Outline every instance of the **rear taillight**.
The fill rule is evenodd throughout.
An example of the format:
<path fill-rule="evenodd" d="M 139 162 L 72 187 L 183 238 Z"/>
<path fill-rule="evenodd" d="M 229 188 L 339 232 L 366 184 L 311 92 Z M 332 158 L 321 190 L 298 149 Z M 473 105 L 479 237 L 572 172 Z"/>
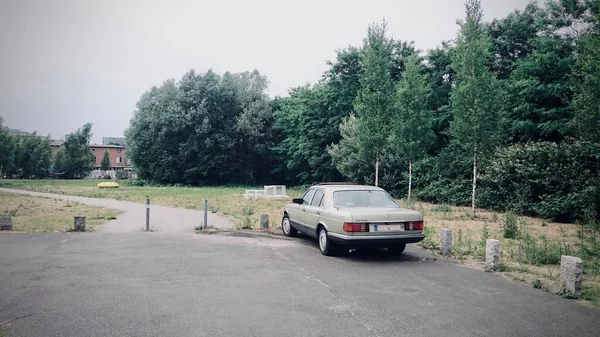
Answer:
<path fill-rule="evenodd" d="M 346 232 L 365 232 L 367 231 L 367 227 L 366 224 L 362 223 L 344 223 L 343 226 L 343 230 Z"/>
<path fill-rule="evenodd" d="M 413 222 L 407 222 L 405 226 L 405 230 L 423 230 L 424 224 L 424 222 L 422 221 L 417 221 Z"/>

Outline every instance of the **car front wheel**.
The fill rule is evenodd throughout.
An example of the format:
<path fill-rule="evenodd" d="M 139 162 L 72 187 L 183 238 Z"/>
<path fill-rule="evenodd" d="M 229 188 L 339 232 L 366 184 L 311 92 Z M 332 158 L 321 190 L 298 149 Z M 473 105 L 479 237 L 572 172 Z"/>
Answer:
<path fill-rule="evenodd" d="M 288 215 L 287 214 L 283 216 L 282 223 L 282 229 L 285 236 L 290 237 L 294 237 L 297 235 L 297 231 L 296 229 L 292 227 L 291 222 Z"/>
<path fill-rule="evenodd" d="M 321 254 L 328 256 L 331 256 L 335 254 L 336 247 L 335 247 L 333 242 L 329 238 L 327 230 L 323 227 L 320 227 L 318 236 L 319 246 Z"/>

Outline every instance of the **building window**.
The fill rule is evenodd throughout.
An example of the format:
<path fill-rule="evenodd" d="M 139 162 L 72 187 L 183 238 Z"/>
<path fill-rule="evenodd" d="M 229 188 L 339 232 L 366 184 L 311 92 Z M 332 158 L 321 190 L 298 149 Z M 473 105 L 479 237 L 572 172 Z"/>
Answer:
<path fill-rule="evenodd" d="M 123 149 L 119 148 L 117 150 L 118 153 L 121 153 L 121 150 Z"/>
<path fill-rule="evenodd" d="M 92 152 L 95 152 L 95 148 L 92 148 Z"/>
<path fill-rule="evenodd" d="M 120 157 L 116 157 L 116 163 L 121 163 L 122 162 L 122 158 Z"/>

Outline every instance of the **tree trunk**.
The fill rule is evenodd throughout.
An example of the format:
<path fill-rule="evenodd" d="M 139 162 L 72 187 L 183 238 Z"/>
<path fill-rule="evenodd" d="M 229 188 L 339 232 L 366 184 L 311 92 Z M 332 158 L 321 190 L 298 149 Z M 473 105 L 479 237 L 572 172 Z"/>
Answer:
<path fill-rule="evenodd" d="M 378 152 L 376 156 L 375 171 L 375 184 L 376 188 L 378 185 L 379 179 L 379 167 L 380 161 L 379 154 Z"/>
<path fill-rule="evenodd" d="M 476 193 L 477 173 L 477 148 L 476 144 L 474 148 L 473 166 L 473 170 L 472 191 L 472 212 L 474 218 L 475 216 L 475 199 Z"/>
<path fill-rule="evenodd" d="M 411 198 L 412 180 L 412 161 L 409 161 L 409 176 L 408 191 L 408 195 L 407 199 L 409 202 Z"/>

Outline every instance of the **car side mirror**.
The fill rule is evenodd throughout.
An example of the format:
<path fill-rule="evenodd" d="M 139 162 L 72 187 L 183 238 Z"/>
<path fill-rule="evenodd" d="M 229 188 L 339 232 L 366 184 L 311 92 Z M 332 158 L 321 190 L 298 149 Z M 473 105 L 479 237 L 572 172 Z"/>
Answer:
<path fill-rule="evenodd" d="M 291 201 L 293 202 L 291 203 L 298 204 L 302 205 L 304 201 L 302 198 L 295 198 Z"/>

